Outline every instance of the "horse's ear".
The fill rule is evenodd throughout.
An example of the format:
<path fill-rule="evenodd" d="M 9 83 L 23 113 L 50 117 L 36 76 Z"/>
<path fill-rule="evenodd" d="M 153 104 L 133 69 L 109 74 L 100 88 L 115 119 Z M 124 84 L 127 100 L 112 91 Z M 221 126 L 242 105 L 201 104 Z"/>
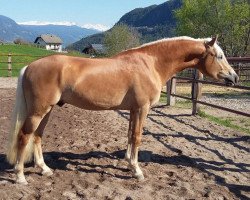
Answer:
<path fill-rule="evenodd" d="M 212 37 L 211 41 L 207 42 L 206 43 L 207 46 L 211 47 L 216 43 L 218 36 L 217 34 L 216 36 Z"/>

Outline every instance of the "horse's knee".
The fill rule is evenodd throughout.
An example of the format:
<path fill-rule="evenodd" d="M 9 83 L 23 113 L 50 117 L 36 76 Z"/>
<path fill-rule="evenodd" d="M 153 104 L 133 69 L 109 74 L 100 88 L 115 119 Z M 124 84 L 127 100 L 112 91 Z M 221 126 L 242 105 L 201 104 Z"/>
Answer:
<path fill-rule="evenodd" d="M 18 136 L 18 145 L 19 149 L 20 149 L 24 148 L 27 144 L 29 140 L 30 134 L 27 134 L 21 129 Z"/>
<path fill-rule="evenodd" d="M 41 143 L 41 136 L 36 134 L 34 136 L 34 144 L 38 145 L 39 144 Z"/>
<path fill-rule="evenodd" d="M 141 143 L 141 137 L 142 139 L 140 132 L 135 132 L 133 136 L 134 143 L 135 147 L 139 147 Z"/>

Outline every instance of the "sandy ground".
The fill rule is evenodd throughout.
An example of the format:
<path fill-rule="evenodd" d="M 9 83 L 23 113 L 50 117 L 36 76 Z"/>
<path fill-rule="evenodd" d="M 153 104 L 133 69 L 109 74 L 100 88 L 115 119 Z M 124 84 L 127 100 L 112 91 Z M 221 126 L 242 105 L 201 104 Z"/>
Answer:
<path fill-rule="evenodd" d="M 170 107 L 152 109 L 147 119 L 139 156 L 139 161 L 146 179 L 138 182 L 127 168 L 127 164 L 123 159 L 127 142 L 128 112 L 124 111 L 104 111 L 100 112 L 83 110 L 67 105 L 61 107 L 55 107 L 53 111 L 43 137 L 43 147 L 45 160 L 55 173 L 50 177 L 45 177 L 40 174 L 38 169 L 33 167 L 33 163 L 26 165 L 25 174 L 29 185 L 25 186 L 14 183 L 15 178 L 12 168 L 5 160 L 5 150 L 8 132 L 10 125 L 10 117 L 15 93 L 15 89 L 0 89 L 0 199 L 95 199 L 140 200 L 154 199 L 159 200 L 164 199 L 216 199 L 220 200 L 243 199 L 250 199 L 250 136 L 209 122 L 199 117 L 190 116 L 190 110 L 169 108 Z"/>

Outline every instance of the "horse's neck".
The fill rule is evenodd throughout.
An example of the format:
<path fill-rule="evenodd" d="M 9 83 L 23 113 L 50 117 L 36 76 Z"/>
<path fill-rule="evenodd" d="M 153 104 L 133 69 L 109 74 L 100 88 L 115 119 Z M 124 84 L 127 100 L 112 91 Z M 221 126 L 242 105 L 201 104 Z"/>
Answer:
<path fill-rule="evenodd" d="M 168 80 L 175 74 L 187 68 L 193 68 L 197 67 L 199 61 L 202 56 L 202 55 L 205 50 L 205 48 L 202 42 L 195 41 L 189 40 L 191 41 L 177 41 L 165 42 L 167 43 L 161 45 L 160 48 L 156 46 L 153 47 L 155 48 L 150 48 L 157 58 L 156 64 L 155 67 L 159 74 L 161 78 L 162 84 L 165 84 L 167 80 Z"/>

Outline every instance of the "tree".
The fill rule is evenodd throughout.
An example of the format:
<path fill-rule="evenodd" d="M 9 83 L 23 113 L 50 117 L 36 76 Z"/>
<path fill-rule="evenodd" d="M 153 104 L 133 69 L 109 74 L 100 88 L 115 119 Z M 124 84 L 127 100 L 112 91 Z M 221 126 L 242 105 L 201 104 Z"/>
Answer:
<path fill-rule="evenodd" d="M 206 37 L 214 35 L 219 33 L 219 41 L 221 42 L 220 46 L 221 45 L 227 56 L 240 56 L 249 55 L 250 51 L 249 47 L 250 39 L 250 5 L 247 0 L 184 0 L 181 8 L 175 12 L 177 20 L 177 34 L 182 35 L 188 35 L 196 38 L 199 37 Z"/>
<path fill-rule="evenodd" d="M 13 43 L 16 44 L 21 45 L 22 44 L 26 45 L 30 43 L 26 41 L 21 38 L 18 38 L 14 40 Z"/>
<path fill-rule="evenodd" d="M 113 55 L 122 51 L 139 45 L 140 44 L 139 39 L 139 35 L 135 30 L 131 28 L 126 25 L 122 24 L 117 24 L 119 25 L 116 25 L 109 31 L 105 33 L 104 40 L 104 45 L 106 49 L 108 55 Z"/>

